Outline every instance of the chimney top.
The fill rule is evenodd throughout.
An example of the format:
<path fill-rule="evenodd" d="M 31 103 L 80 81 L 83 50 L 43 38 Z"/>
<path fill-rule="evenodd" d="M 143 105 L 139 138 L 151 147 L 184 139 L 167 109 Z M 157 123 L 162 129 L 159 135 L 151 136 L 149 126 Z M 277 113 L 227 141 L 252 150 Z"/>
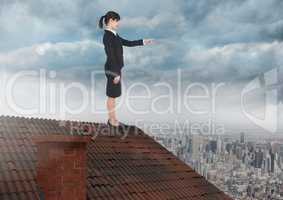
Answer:
<path fill-rule="evenodd" d="M 39 135 L 31 137 L 33 141 L 37 146 L 37 174 L 36 179 L 41 195 L 43 195 L 45 200 L 86 200 L 86 195 L 87 191 L 86 184 L 86 145 L 92 138 L 89 134 L 88 136 L 72 135 L 56 135 Z"/>

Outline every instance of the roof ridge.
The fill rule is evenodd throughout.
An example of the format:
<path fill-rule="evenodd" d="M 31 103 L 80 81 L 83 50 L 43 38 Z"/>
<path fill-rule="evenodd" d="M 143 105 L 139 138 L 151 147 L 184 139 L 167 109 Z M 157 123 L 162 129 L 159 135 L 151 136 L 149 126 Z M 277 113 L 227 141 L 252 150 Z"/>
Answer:
<path fill-rule="evenodd" d="M 38 117 L 31 116 L 11 115 L 7 115 L 1 114 L 0 116 L 0 120 L 21 120 L 19 121 L 26 120 L 32 121 L 37 120 L 34 122 L 38 123 L 49 122 L 56 122 L 59 126 L 64 127 L 69 129 L 70 128 L 69 126 L 70 124 L 82 126 L 86 125 L 91 126 L 88 128 L 94 127 L 101 128 L 108 127 L 107 123 L 103 122 L 87 121 L 83 120 L 79 120 L 65 119 L 63 120 L 54 118 Z M 148 135 L 140 128 L 135 125 L 126 125 L 126 128 L 122 131 L 127 131 L 132 132 L 133 130 L 138 132 L 137 136 L 138 135 L 140 134 L 144 135 Z"/>
<path fill-rule="evenodd" d="M 8 115 L 2 114 L 1 113 L 0 118 L 17 119 L 19 119 L 40 120 L 57 121 L 72 122 L 89 123 L 104 124 L 103 122 L 87 121 L 83 120 L 67 119 L 50 118 L 44 117 L 29 116 L 13 115 Z"/>

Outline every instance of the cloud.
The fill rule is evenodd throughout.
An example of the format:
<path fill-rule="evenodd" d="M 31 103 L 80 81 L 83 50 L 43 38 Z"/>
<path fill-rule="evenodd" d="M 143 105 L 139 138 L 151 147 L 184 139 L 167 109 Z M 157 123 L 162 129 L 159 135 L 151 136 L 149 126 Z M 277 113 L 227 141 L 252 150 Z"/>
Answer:
<path fill-rule="evenodd" d="M 247 79 L 251 78 L 276 67 L 283 66 L 283 61 L 282 57 L 283 53 L 282 49 L 283 47 L 283 42 L 276 41 L 271 43 L 244 43 L 230 44 L 223 46 L 206 49 L 193 49 L 187 52 L 184 58 L 184 63 L 188 63 L 189 66 L 191 66 L 189 70 L 193 75 L 191 78 L 195 80 L 220 81 L 234 81 Z"/>
<path fill-rule="evenodd" d="M 175 0 L 137 1 L 123 0 L 119 1 L 87 0 L 78 0 L 74 1 L 64 0 L 28 0 L 24 1 L 15 0 L 0 2 L 0 35 L 1 39 L 0 52 L 0 67 L 11 72 L 26 69 L 37 69 L 42 68 L 56 71 L 59 78 L 87 82 L 91 71 L 96 70 L 103 70 L 105 58 L 102 42 L 103 31 L 98 29 L 97 25 L 99 18 L 109 10 L 117 11 L 121 16 L 121 25 L 118 31 L 120 35 L 129 40 L 144 38 L 156 38 L 157 45 L 129 48 L 124 48 L 125 62 L 124 75 L 130 83 L 136 81 L 152 85 L 159 82 L 166 81 L 176 87 L 177 68 L 182 70 L 182 82 L 184 86 L 195 81 L 207 84 L 215 82 L 226 82 L 229 86 L 225 87 L 221 97 L 229 100 L 221 102 L 223 110 L 222 117 L 224 119 L 227 113 L 237 111 L 239 103 L 233 95 L 241 90 L 239 86 L 232 90 L 232 86 L 245 83 L 259 75 L 277 66 L 282 66 L 283 28 L 283 1 L 279 0 L 196 0 Z M 256 106 L 258 99 L 253 99 Z"/>
<path fill-rule="evenodd" d="M 64 42 L 58 43 L 49 43 L 35 44 L 29 47 L 20 48 L 14 51 L 9 52 L 0 54 L 0 62 L 2 67 L 12 68 L 19 69 L 26 69 L 42 67 L 53 68 L 53 69 L 65 67 L 65 68 L 74 66 L 79 65 L 92 65 L 94 62 L 90 58 L 91 56 L 93 60 L 101 62 L 102 60 L 101 56 L 102 56 L 103 45 L 95 41 L 86 40 L 82 41 L 68 43 Z"/>
<path fill-rule="evenodd" d="M 195 45 L 197 40 L 198 45 L 208 47 L 224 45 L 231 43 L 262 42 L 271 42 L 274 40 L 282 40 L 282 36 L 279 34 L 271 34 L 276 26 L 280 31 L 281 23 L 277 23 L 281 21 L 283 17 L 282 10 L 283 6 L 282 1 L 278 0 L 265 1 L 263 0 L 242 0 L 238 1 L 228 0 L 213 0 L 208 2 L 204 0 L 194 1 L 195 0 L 183 1 L 183 9 L 184 15 L 188 22 L 189 29 L 185 36 L 190 41 L 190 44 Z"/>

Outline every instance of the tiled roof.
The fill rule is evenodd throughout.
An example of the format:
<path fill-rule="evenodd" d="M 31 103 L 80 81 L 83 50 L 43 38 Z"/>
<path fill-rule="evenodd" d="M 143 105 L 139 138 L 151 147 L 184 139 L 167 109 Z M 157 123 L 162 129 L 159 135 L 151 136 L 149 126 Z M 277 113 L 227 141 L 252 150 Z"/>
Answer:
<path fill-rule="evenodd" d="M 147 199 L 164 200 L 183 200 L 228 200 L 232 199 L 218 189 L 212 184 L 207 181 L 190 167 L 178 159 L 174 155 L 152 139 L 141 130 L 135 127 L 130 127 L 130 132 L 124 139 L 119 136 L 110 134 L 108 127 L 104 124 L 74 121 L 62 121 L 51 119 L 0 116 L 0 200 L 31 200 L 38 199 L 37 185 L 35 181 L 36 173 L 36 145 L 32 142 L 31 137 L 35 135 L 68 134 L 85 134 L 81 131 L 87 127 L 96 133 L 100 133 L 87 145 L 87 199 L 94 200 L 120 199 L 139 200 Z M 71 124 L 84 125 L 82 129 L 76 129 L 76 132 L 70 133 Z"/>

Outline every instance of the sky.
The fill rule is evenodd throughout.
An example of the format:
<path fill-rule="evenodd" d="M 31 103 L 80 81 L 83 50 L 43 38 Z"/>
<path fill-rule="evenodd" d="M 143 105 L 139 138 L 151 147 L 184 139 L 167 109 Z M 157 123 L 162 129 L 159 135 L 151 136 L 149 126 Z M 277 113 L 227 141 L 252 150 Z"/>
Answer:
<path fill-rule="evenodd" d="M 106 57 L 102 41 L 103 31 L 98 28 L 98 19 L 109 10 L 117 11 L 121 17 L 120 25 L 117 31 L 121 37 L 131 40 L 146 38 L 154 38 L 157 44 L 135 47 L 124 47 L 125 65 L 123 69 L 123 89 L 130 88 L 131 84 L 139 83 L 141 87 L 133 89 L 131 94 L 122 93 L 123 97 L 118 100 L 121 104 L 117 112 L 118 118 L 125 122 L 132 122 L 136 120 L 142 120 L 150 122 L 171 122 L 175 120 L 183 121 L 188 119 L 196 122 L 214 120 L 220 124 L 237 127 L 241 124 L 253 127 L 258 127 L 243 114 L 241 107 L 241 91 L 254 79 L 262 80 L 263 74 L 277 67 L 282 76 L 283 52 L 283 0 L 164 0 L 134 0 L 107 1 L 97 0 L 24 0 L 0 0 L 0 38 L 1 96 L 0 100 L 1 114 L 10 115 L 36 116 L 60 119 L 72 119 L 90 121 L 105 121 L 107 117 L 105 105 L 105 79 L 103 75 L 98 76 L 96 87 L 92 89 L 90 73 L 95 71 L 103 72 Z M 77 83 L 84 87 L 88 94 L 95 91 L 95 99 L 91 99 L 81 111 L 75 114 L 59 112 L 60 93 L 54 99 L 51 93 L 38 93 L 38 79 L 40 70 L 45 70 L 49 84 L 54 84 L 57 91 L 60 86 Z M 248 97 L 247 109 L 252 113 L 262 115 L 265 107 L 278 107 L 278 121 L 282 121 L 282 108 L 283 90 L 279 83 L 278 92 L 278 101 L 274 103 L 264 104 L 265 95 L 262 88 L 256 91 Z M 40 99 L 46 97 L 48 106 L 44 112 L 35 112 L 28 114 L 10 107 L 6 92 L 8 79 L 25 70 L 31 70 L 36 74 L 26 76 L 18 79 L 14 86 L 13 93 L 16 103 L 27 108 L 37 108 L 40 104 Z M 193 99 L 191 105 L 206 112 L 194 114 L 184 107 L 186 88 L 195 83 L 201 84 L 208 89 L 209 97 Z M 71 109 L 81 106 L 83 97 L 79 88 L 71 90 L 65 98 Z M 155 99 L 166 93 L 165 87 L 160 87 L 157 83 L 167 83 L 174 89 L 170 94 L 170 99 Z M 132 94 L 140 95 L 149 92 L 142 87 L 146 85 L 150 89 L 151 95 L 150 99 L 129 100 Z M 212 100 L 212 92 L 213 84 L 222 84 L 215 96 L 215 105 Z M 148 113 L 132 112 L 127 103 Z M 169 111 L 160 114 L 148 108 L 154 104 L 156 109 Z M 191 92 L 195 95 L 204 95 L 195 86 Z M 104 113 L 90 112 L 94 106 Z M 49 109 L 54 104 L 54 112 Z M 211 111 L 214 104 L 215 112 Z"/>

